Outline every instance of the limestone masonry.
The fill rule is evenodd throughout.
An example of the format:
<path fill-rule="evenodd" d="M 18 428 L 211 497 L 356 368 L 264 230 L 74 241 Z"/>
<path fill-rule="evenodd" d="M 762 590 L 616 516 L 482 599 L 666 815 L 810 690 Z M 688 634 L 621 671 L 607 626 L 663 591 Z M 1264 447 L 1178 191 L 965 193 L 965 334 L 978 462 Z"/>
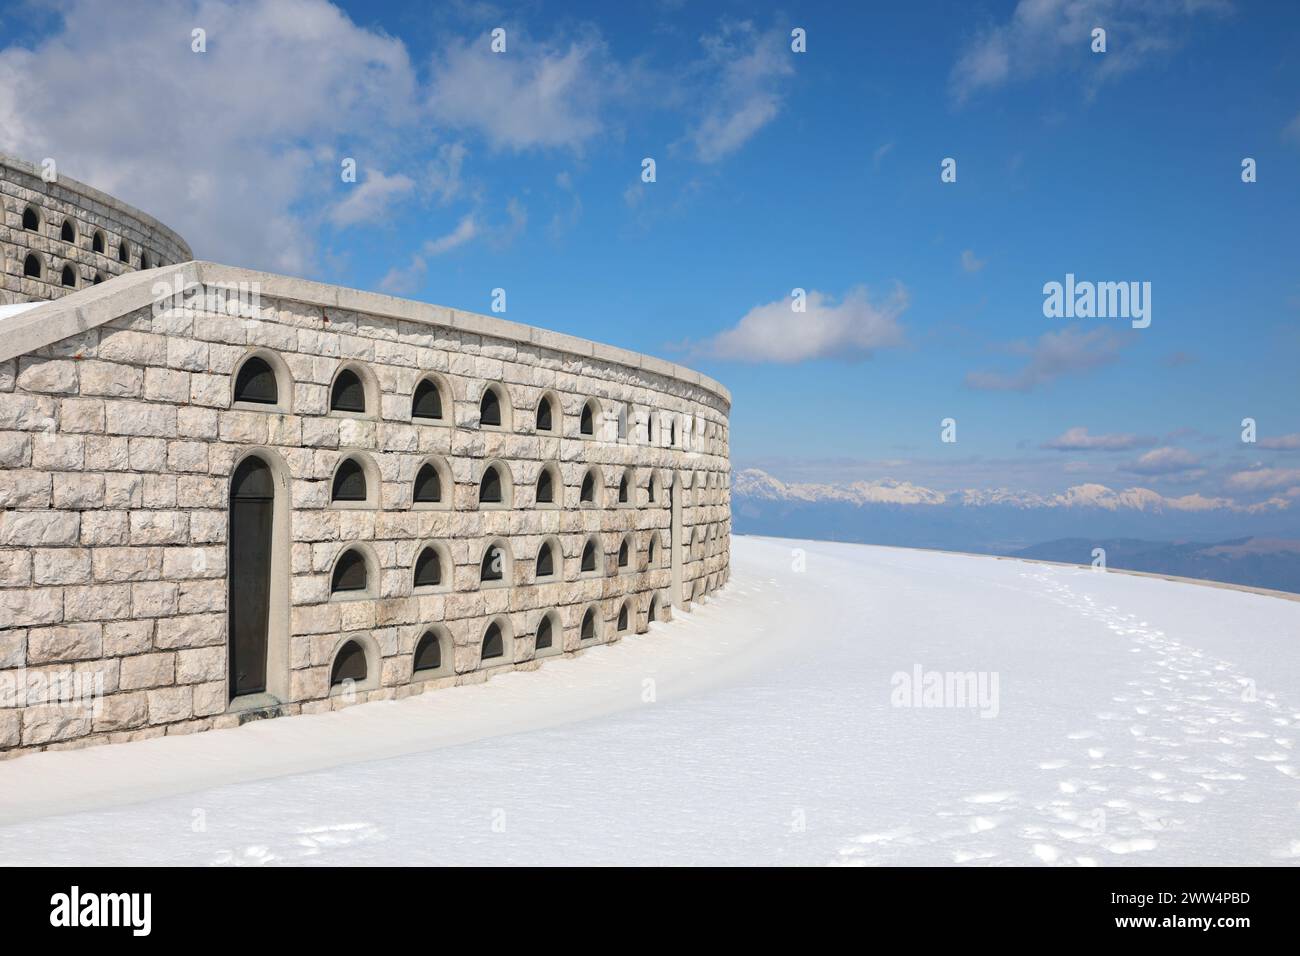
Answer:
<path fill-rule="evenodd" d="M 469 682 L 639 632 L 715 590 L 728 580 L 729 527 L 728 392 L 714 381 L 669 362 L 490 317 L 317 283 L 192 260 L 184 240 L 146 216 L 77 183 L 45 183 L 29 166 L 2 161 L 4 284 L 0 324 L 0 755 L 225 727 L 262 717 L 314 712 Z M 40 256 L 40 276 L 22 275 L 29 255 Z M 37 230 L 24 230 L 24 213 L 34 206 Z"/>

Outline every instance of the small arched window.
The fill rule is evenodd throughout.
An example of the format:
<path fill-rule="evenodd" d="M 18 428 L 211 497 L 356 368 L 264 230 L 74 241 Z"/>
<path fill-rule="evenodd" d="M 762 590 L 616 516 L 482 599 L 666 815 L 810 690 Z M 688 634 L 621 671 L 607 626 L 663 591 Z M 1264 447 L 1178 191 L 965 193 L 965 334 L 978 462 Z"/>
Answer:
<path fill-rule="evenodd" d="M 588 540 L 584 546 L 581 556 L 580 570 L 583 572 L 595 572 L 597 569 L 597 548 L 594 540 Z"/>
<path fill-rule="evenodd" d="M 536 418 L 536 431 L 549 432 L 553 430 L 553 416 L 552 403 L 549 396 L 543 396 L 539 402 L 537 407 Z"/>
<path fill-rule="evenodd" d="M 92 239 L 92 251 L 96 253 L 102 254 L 106 253 L 107 241 L 105 233 L 101 230 L 94 231 Z"/>
<path fill-rule="evenodd" d="M 330 686 L 338 686 L 350 680 L 354 682 L 360 682 L 365 680 L 367 675 L 367 662 L 364 650 L 357 641 L 348 640 L 339 651 L 335 659 L 331 672 Z"/>
<path fill-rule="evenodd" d="M 535 649 L 539 651 L 549 649 L 553 646 L 554 638 L 554 631 L 551 616 L 548 614 L 541 619 L 536 632 Z"/>
<path fill-rule="evenodd" d="M 93 279 L 93 284 L 98 284 L 103 283 L 104 279 L 101 273 L 96 272 Z"/>
<path fill-rule="evenodd" d="M 652 596 L 649 602 L 648 608 L 647 619 L 648 623 L 656 621 L 657 611 L 657 596 Z"/>
<path fill-rule="evenodd" d="M 60 234 L 62 241 L 72 243 L 76 241 L 76 233 L 74 225 L 70 219 L 65 219 L 62 224 Z"/>
<path fill-rule="evenodd" d="M 580 419 L 580 434 L 587 436 L 594 436 L 594 407 L 593 403 L 589 401 L 583 407 Z"/>
<path fill-rule="evenodd" d="M 414 492 L 414 501 L 418 503 L 434 503 L 441 502 L 442 498 L 441 479 L 436 468 L 430 463 L 426 463 L 420 469 L 415 479 Z"/>
<path fill-rule="evenodd" d="M 502 499 L 502 482 L 497 466 L 493 465 L 485 469 L 479 486 L 479 503 L 500 503 Z"/>
<path fill-rule="evenodd" d="M 621 477 L 618 492 L 618 503 L 627 503 L 629 498 L 629 479 L 626 473 Z"/>
<path fill-rule="evenodd" d="M 630 549 L 628 540 L 625 538 L 621 543 L 619 548 L 617 562 L 619 567 L 623 568 L 628 566 L 630 558 Z"/>
<path fill-rule="evenodd" d="M 27 231 L 38 232 L 40 227 L 40 217 L 34 206 L 29 205 L 24 208 L 22 216 L 22 228 Z"/>
<path fill-rule="evenodd" d="M 498 582 L 504 580 L 505 563 L 506 559 L 504 550 L 499 545 L 491 545 L 486 550 L 481 561 L 480 572 L 480 582 Z"/>
<path fill-rule="evenodd" d="M 351 369 L 344 369 L 339 373 L 334 382 L 331 393 L 331 410 L 355 413 L 364 413 L 366 409 L 366 399 L 364 386 L 359 375 Z"/>
<path fill-rule="evenodd" d="M 331 593 L 341 593 L 366 591 L 368 578 L 364 555 L 356 549 L 349 549 L 342 554 L 336 563 L 331 582 Z"/>
<path fill-rule="evenodd" d="M 415 587 L 432 587 L 442 584 L 442 573 L 441 560 L 437 550 L 432 547 L 425 547 L 417 558 L 415 566 L 413 583 Z"/>
<path fill-rule="evenodd" d="M 594 472 L 588 471 L 583 478 L 580 490 L 580 503 L 594 503 L 595 499 L 595 491 L 596 485 Z"/>
<path fill-rule="evenodd" d="M 367 500 L 367 483 L 363 467 L 356 459 L 347 458 L 339 465 L 334 477 L 332 488 L 332 500 L 337 502 L 342 501 L 346 502 L 359 501 L 363 502 Z"/>
<path fill-rule="evenodd" d="M 652 504 L 656 501 L 656 481 L 654 473 L 652 472 L 648 482 L 648 502 Z"/>
<path fill-rule="evenodd" d="M 495 389 L 488 387 L 484 392 L 480 404 L 480 425 L 498 427 L 502 425 L 501 400 Z"/>
<path fill-rule="evenodd" d="M 654 438 L 654 427 L 655 415 L 652 409 L 648 412 L 647 419 L 647 441 L 653 444 Z"/>
<path fill-rule="evenodd" d="M 71 265 L 65 265 L 61 271 L 61 282 L 64 287 L 76 287 L 76 276 L 75 271 Z"/>
<path fill-rule="evenodd" d="M 270 364 L 263 358 L 253 355 L 243 363 L 236 377 L 234 393 L 234 401 L 273 405 L 278 402 L 278 388 L 275 373 Z"/>
<path fill-rule="evenodd" d="M 617 436 L 619 440 L 623 440 L 627 439 L 628 410 L 626 405 L 620 405 L 617 417 Z"/>
<path fill-rule="evenodd" d="M 24 260 L 24 276 L 38 278 L 42 277 L 42 268 L 40 259 L 34 254 L 28 254 Z"/>
<path fill-rule="evenodd" d="M 414 654 L 413 671 L 417 672 L 440 669 L 442 665 L 442 648 L 437 634 L 433 631 L 426 631 L 421 637 Z"/>
<path fill-rule="evenodd" d="M 504 656 L 504 639 L 500 625 L 494 621 L 488 628 L 483 638 L 481 656 L 483 660 L 498 658 Z"/>
<path fill-rule="evenodd" d="M 443 419 L 442 400 L 439 388 L 436 382 L 426 378 L 421 380 L 417 386 L 414 395 L 412 409 L 412 417 L 433 420 L 439 420 Z"/>
<path fill-rule="evenodd" d="M 147 269 L 151 268 L 149 256 L 147 250 L 141 250 L 141 269 Z"/>
<path fill-rule="evenodd" d="M 620 632 L 627 631 L 629 622 L 629 611 L 628 604 L 624 603 L 620 608 L 617 620 L 617 630 Z"/>
<path fill-rule="evenodd" d="M 657 536 L 652 534 L 648 544 L 648 562 L 651 567 L 653 567 L 656 558 Z"/>
<path fill-rule="evenodd" d="M 548 541 L 543 543 L 540 547 L 536 561 L 536 578 L 543 578 L 553 576 L 555 572 L 555 559 L 553 545 Z"/>
<path fill-rule="evenodd" d="M 670 447 L 676 446 L 676 430 L 675 426 L 676 424 L 675 419 L 670 421 L 670 433 L 668 442 Z"/>
<path fill-rule="evenodd" d="M 120 262 L 129 264 L 130 258 L 129 246 L 125 239 L 119 243 L 118 252 L 118 258 Z"/>
<path fill-rule="evenodd" d="M 581 622 L 580 637 L 581 640 L 593 640 L 596 636 L 596 616 L 594 608 L 589 608 L 585 613 Z"/>
<path fill-rule="evenodd" d="M 538 477 L 536 489 L 536 501 L 539 503 L 554 503 L 554 497 L 555 493 L 553 477 L 549 469 L 544 468 L 540 473 Z"/>

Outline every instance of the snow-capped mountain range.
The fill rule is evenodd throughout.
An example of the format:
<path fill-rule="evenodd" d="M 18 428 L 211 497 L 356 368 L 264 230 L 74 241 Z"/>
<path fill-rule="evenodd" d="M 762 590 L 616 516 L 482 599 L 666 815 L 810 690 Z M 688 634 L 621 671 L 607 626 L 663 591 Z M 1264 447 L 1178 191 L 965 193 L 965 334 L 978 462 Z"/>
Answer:
<path fill-rule="evenodd" d="M 1118 489 L 1095 483 L 1075 485 L 1055 494 L 1001 488 L 940 490 L 893 478 L 837 483 L 786 482 L 756 467 L 736 472 L 732 484 L 733 523 L 736 533 L 808 538 L 985 553 L 1011 554 L 1062 540 L 1101 542 L 1137 538 L 1155 545 L 1193 542 L 1203 544 L 1253 538 L 1300 539 L 1300 509 L 1288 508 L 1285 501 L 1247 504 L 1231 499 L 1192 494 L 1173 497 L 1143 486 Z M 1088 548 L 1069 560 L 1088 561 Z"/>
<path fill-rule="evenodd" d="M 751 468 L 737 472 L 733 481 L 733 495 L 759 501 L 840 502 L 858 505 L 884 504 L 905 505 L 958 505 L 980 507 L 997 505 L 1028 509 L 1041 508 L 1094 508 L 1113 512 L 1126 509 L 1145 512 L 1174 511 L 1196 512 L 1222 509 L 1248 512 L 1268 510 L 1277 506 L 1272 502 L 1261 505 L 1239 505 L 1227 498 L 1213 498 L 1198 494 L 1170 497 L 1148 488 L 1136 487 L 1118 490 L 1096 483 L 1075 485 L 1056 495 L 1006 489 L 968 489 L 946 492 L 888 478 L 839 484 L 815 483 L 786 483 L 759 469 Z"/>

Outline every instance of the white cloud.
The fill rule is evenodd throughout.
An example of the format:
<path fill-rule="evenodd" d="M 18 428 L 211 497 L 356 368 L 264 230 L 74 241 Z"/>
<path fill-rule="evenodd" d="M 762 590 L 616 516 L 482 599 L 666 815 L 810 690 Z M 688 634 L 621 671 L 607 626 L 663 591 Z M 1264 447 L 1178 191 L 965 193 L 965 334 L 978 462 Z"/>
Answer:
<path fill-rule="evenodd" d="M 527 40 L 517 30 L 508 29 L 508 53 L 492 53 L 486 35 L 447 45 L 434 58 L 429 103 L 432 114 L 444 123 L 477 131 L 495 148 L 522 150 L 536 147 L 577 149 L 603 130 L 600 112 L 607 98 L 621 85 L 616 67 L 610 62 L 603 41 L 593 33 L 585 33 L 563 45 Z"/>
<path fill-rule="evenodd" d="M 443 143 L 438 149 L 436 160 L 429 164 L 422 184 L 427 192 L 441 204 L 445 204 L 459 198 L 465 193 L 467 188 L 462 176 L 462 167 L 469 153 L 463 143 Z"/>
<path fill-rule="evenodd" d="M 1296 114 L 1283 129 L 1282 133 L 1283 138 L 1300 144 L 1300 113 Z"/>
<path fill-rule="evenodd" d="M 1068 429 L 1058 437 L 1043 443 L 1042 448 L 1064 451 L 1102 450 L 1107 451 L 1128 450 L 1155 444 L 1155 437 L 1119 433 L 1092 435 L 1086 426 L 1076 426 Z"/>
<path fill-rule="evenodd" d="M 1027 361 L 1019 371 L 1011 374 L 984 371 L 968 373 L 965 380 L 969 387 L 984 390 L 1029 391 L 1041 385 L 1047 385 L 1064 376 L 1075 375 L 1115 362 L 1124 342 L 1111 330 L 1101 327 L 1082 333 L 1077 327 L 1071 326 L 1059 331 L 1046 333 L 1034 344 L 1018 343 L 1011 347 L 1012 352 L 1026 356 Z"/>
<path fill-rule="evenodd" d="M 779 83 L 793 72 L 787 32 L 780 28 L 760 33 L 750 22 L 723 24 L 719 32 L 701 38 L 708 54 L 705 69 L 710 78 L 703 88 L 703 111 L 686 134 L 698 160 L 714 164 L 736 151 L 778 115 L 782 101 Z"/>
<path fill-rule="evenodd" d="M 301 208 L 312 202 L 326 203 L 338 186 L 343 143 L 383 140 L 384 131 L 410 123 L 414 117 L 416 80 L 402 42 L 360 27 L 324 0 L 246 0 L 230 4 L 203 0 L 167 4 L 75 0 L 63 6 L 62 28 L 29 50 L 13 45 L 0 52 L 0 149 L 31 160 L 54 157 L 61 171 L 142 208 L 188 237 L 199 256 L 297 274 L 308 272 L 315 257 L 314 230 Z M 190 32 L 197 25 L 207 30 L 208 52 L 191 53 Z M 123 102 L 145 102 L 148 108 L 123 109 Z"/>
<path fill-rule="evenodd" d="M 1259 439 L 1258 444 L 1260 448 L 1275 450 L 1300 450 L 1300 433 L 1291 433 L 1275 437 Z"/>
<path fill-rule="evenodd" d="M 1229 487 L 1248 492 L 1274 490 L 1300 484 L 1300 469 L 1262 468 L 1255 468 L 1234 473 L 1228 477 L 1226 483 Z"/>
<path fill-rule="evenodd" d="M 427 260 L 447 253 L 469 242 L 479 235 L 479 227 L 473 215 L 465 215 L 451 232 L 426 242 L 405 267 L 394 267 L 380 280 L 379 287 L 385 291 L 394 294 L 409 294 L 417 290 L 427 273 Z"/>
<path fill-rule="evenodd" d="M 1200 465 L 1200 459 L 1189 451 L 1171 446 L 1165 446 L 1146 452 L 1134 461 L 1125 465 L 1124 470 L 1134 473 L 1153 476 L 1174 474 L 1196 468 Z"/>
<path fill-rule="evenodd" d="M 452 232 L 429 242 L 422 248 L 428 256 L 438 256 L 450 251 L 468 242 L 478 234 L 478 228 L 475 220 L 472 216 L 466 215 Z"/>
<path fill-rule="evenodd" d="M 901 345 L 904 337 L 898 318 L 908 305 L 907 291 L 898 285 L 888 300 L 878 304 L 871 302 L 864 286 L 852 289 L 838 302 L 816 289 L 806 293 L 806 312 L 793 312 L 792 298 L 783 298 L 751 309 L 735 326 L 720 333 L 698 347 L 697 351 L 718 358 L 742 361 L 792 363 L 816 359 L 834 358 L 852 361 L 868 358 L 875 350 Z"/>
<path fill-rule="evenodd" d="M 976 257 L 972 250 L 966 249 L 961 254 L 961 266 L 964 271 L 968 273 L 974 273 L 980 271 L 986 264 L 986 260 L 981 260 Z"/>
<path fill-rule="evenodd" d="M 980 31 L 960 53 L 950 75 L 950 89 L 958 103 L 979 93 L 1054 70 L 1074 70 L 1084 73 L 1089 90 L 1136 69 L 1156 55 L 1177 47 L 1187 22 L 1201 13 L 1227 13 L 1232 6 L 1224 0 L 1019 0 L 1009 20 Z M 1099 55 L 1091 51 L 1091 31 L 1098 26 L 1107 30 L 1107 51 Z"/>
<path fill-rule="evenodd" d="M 415 186 L 415 181 L 401 173 L 389 177 L 380 170 L 372 170 L 361 183 L 354 184 L 345 199 L 335 205 L 329 212 L 329 218 L 334 225 L 344 227 L 359 223 L 372 224 L 382 218 L 393 201 L 411 192 Z"/>

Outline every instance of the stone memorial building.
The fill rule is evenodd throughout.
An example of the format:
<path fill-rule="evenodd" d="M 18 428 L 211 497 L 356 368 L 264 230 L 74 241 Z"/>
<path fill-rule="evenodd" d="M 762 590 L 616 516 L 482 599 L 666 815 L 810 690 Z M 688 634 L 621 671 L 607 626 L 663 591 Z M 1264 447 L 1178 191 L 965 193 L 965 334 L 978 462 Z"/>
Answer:
<path fill-rule="evenodd" d="M 395 698 L 477 680 L 644 631 L 725 584 L 729 558 L 728 391 L 712 379 L 667 361 L 484 315 L 192 259 L 185 240 L 148 216 L 88 186 L 0 156 L 0 695 L 0 755 L 232 726 L 254 718 L 324 711 L 355 701 Z"/>

